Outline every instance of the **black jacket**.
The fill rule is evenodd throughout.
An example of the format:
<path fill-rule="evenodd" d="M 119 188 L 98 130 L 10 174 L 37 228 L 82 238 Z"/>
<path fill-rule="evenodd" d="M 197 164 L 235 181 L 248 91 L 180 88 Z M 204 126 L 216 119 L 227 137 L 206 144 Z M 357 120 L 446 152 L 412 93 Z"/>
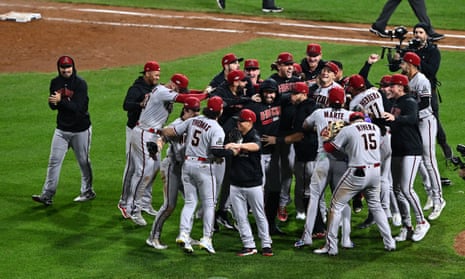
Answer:
<path fill-rule="evenodd" d="M 65 78 L 61 76 L 57 68 L 59 75 L 51 80 L 49 90 L 51 96 L 55 94 L 55 92 L 60 92 L 62 97 L 60 102 L 56 105 L 49 103 L 50 108 L 53 110 L 58 110 L 57 119 L 57 128 L 64 131 L 73 132 L 79 132 L 87 130 L 91 126 L 90 116 L 88 112 L 88 103 L 89 101 L 86 81 L 78 76 L 73 62 L 73 75 L 69 78 Z"/>
<path fill-rule="evenodd" d="M 123 104 L 123 108 L 127 113 L 127 126 L 131 129 L 135 127 L 138 120 L 140 116 L 142 108 L 140 104 L 144 99 L 146 94 L 151 92 L 155 86 L 150 85 L 145 82 L 142 75 L 135 80 L 133 84 L 128 90 Z"/>

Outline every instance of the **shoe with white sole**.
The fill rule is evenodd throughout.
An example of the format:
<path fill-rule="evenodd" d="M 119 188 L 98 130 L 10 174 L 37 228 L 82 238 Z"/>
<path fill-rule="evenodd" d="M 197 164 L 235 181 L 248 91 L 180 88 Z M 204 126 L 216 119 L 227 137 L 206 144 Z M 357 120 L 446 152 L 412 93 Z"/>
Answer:
<path fill-rule="evenodd" d="M 272 7 L 268 8 L 262 8 L 262 12 L 267 13 L 279 13 L 284 11 L 284 9 L 280 7 Z"/>
<path fill-rule="evenodd" d="M 397 227 L 400 227 L 402 224 L 402 218 L 400 213 L 393 213 L 392 216 L 392 224 Z"/>
<path fill-rule="evenodd" d="M 413 231 L 412 230 L 407 228 L 408 227 L 402 227 L 398 236 L 394 237 L 395 241 L 400 242 L 407 241 L 405 240 L 410 239 L 413 233 Z"/>
<path fill-rule="evenodd" d="M 184 252 L 190 254 L 194 252 L 194 250 L 192 247 L 191 242 L 191 238 L 186 233 L 182 232 L 176 239 L 176 243 L 182 248 Z"/>
<path fill-rule="evenodd" d="M 199 245 L 200 249 L 205 249 L 208 253 L 213 254 L 217 253 L 213 247 L 212 243 L 211 238 L 205 237 L 201 237 Z"/>
<path fill-rule="evenodd" d="M 327 254 L 331 256 L 336 256 L 338 252 L 330 251 L 328 245 L 326 245 L 324 246 L 323 247 L 319 249 L 315 249 L 313 252 L 316 254 Z"/>
<path fill-rule="evenodd" d="M 126 207 L 119 203 L 118 204 L 118 208 L 120 211 L 123 217 L 123 218 L 128 219 L 130 218 L 130 216 L 127 211 Z"/>
<path fill-rule="evenodd" d="M 159 239 L 152 239 L 148 238 L 146 241 L 146 244 L 154 248 L 159 250 L 163 250 L 168 248 L 168 246 L 162 243 L 161 243 Z"/>
<path fill-rule="evenodd" d="M 427 200 L 423 208 L 424 212 L 425 211 L 429 210 L 433 208 L 433 199 L 429 196 L 428 195 Z"/>
<path fill-rule="evenodd" d="M 441 204 L 434 207 L 432 212 L 431 213 L 428 217 L 429 220 L 436 220 L 441 215 L 442 211 L 446 205 L 446 201 L 444 199 Z"/>
<path fill-rule="evenodd" d="M 146 226 L 147 224 L 146 220 L 143 218 L 140 211 L 139 211 L 130 215 L 130 219 L 136 224 L 140 226 Z"/>
<path fill-rule="evenodd" d="M 306 218 L 306 214 L 303 212 L 297 212 L 296 217 L 297 220 L 305 220 Z"/>
<path fill-rule="evenodd" d="M 255 248 L 245 248 L 245 246 L 242 250 L 237 253 L 237 256 L 242 256 L 240 257 L 245 256 L 254 255 L 258 253 L 257 249 Z"/>
<path fill-rule="evenodd" d="M 297 248 L 303 248 L 305 246 L 312 246 L 312 245 L 311 241 L 310 243 L 306 243 L 303 239 L 300 239 L 294 243 L 294 247 Z"/>
<path fill-rule="evenodd" d="M 75 198 L 74 199 L 73 201 L 76 202 L 83 202 L 88 201 L 94 199 L 95 199 L 96 195 L 97 194 L 93 191 L 88 191 L 87 193 L 81 194 Z"/>
<path fill-rule="evenodd" d="M 426 220 L 422 223 L 417 224 L 412 236 L 412 240 L 416 242 L 422 240 L 430 229 L 430 224 Z"/>
<path fill-rule="evenodd" d="M 146 205 L 148 206 L 143 206 L 141 207 L 141 211 L 142 211 L 152 216 L 156 216 L 158 212 L 158 211 L 154 209 L 151 205 Z"/>

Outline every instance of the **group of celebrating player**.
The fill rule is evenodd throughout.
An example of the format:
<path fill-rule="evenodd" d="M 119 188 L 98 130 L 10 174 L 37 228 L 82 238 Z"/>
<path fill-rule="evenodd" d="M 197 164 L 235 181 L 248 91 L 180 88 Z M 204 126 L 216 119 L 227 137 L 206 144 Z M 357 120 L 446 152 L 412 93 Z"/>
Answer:
<path fill-rule="evenodd" d="M 362 227 L 377 223 L 387 251 L 396 250 L 396 241 L 422 241 L 430 228 L 429 222 L 438 218 L 445 206 L 435 152 L 435 142 L 438 131 L 438 116 L 434 104 L 437 69 L 424 74 L 422 68 L 430 70 L 424 48 L 438 51 L 420 23 L 414 29 L 414 36 L 422 41 L 418 50 L 396 55 L 394 60 L 403 73 L 383 76 L 378 87 L 373 87 L 368 78 L 370 67 L 380 58 L 375 54 L 371 55 L 358 74 L 344 77 L 341 62 L 322 60 L 322 47 L 318 44 L 308 44 L 305 57 L 297 64 L 290 52 L 279 53 L 271 68 L 277 71 L 266 79 L 261 79 L 259 61 L 247 58 L 241 71 L 242 59 L 231 53 L 224 55 L 221 62 L 223 68 L 203 91 L 188 90 L 188 77 L 175 73 L 165 85 L 160 83 L 161 66 L 155 61 L 149 61 L 128 91 L 123 106 L 128 116 L 126 135 L 126 164 L 124 172 L 122 192 L 118 205 L 123 217 L 141 226 L 148 225 L 141 212 L 156 216 L 146 244 L 157 249 L 167 249 L 161 238 L 163 226 L 176 207 L 178 193 L 182 193 L 184 203 L 181 213 L 179 232 L 176 242 L 188 253 L 193 253 L 195 244 L 211 253 L 215 253 L 212 238 L 219 225 L 238 230 L 243 246 L 237 255 L 244 256 L 258 253 L 248 218 L 249 211 L 254 213 L 263 256 L 273 256 L 271 236 L 283 234 L 275 220 L 287 221 L 286 207 L 291 201 L 291 185 L 294 176 L 294 200 L 297 219 L 305 220 L 304 232 L 294 247 L 312 246 L 312 239 L 326 237 L 326 244 L 314 253 L 337 255 L 339 246 L 349 249 L 355 247 L 351 239 L 351 210 L 349 203 L 353 197 L 363 195 L 368 203 L 369 215 Z M 157 212 L 152 206 L 152 185 L 159 172 L 163 182 L 164 202 Z M 423 209 L 414 188 L 414 180 L 419 169 L 428 198 Z M 198 241 L 190 237 L 195 216 L 203 220 L 203 235 Z M 181 115 L 169 125 L 165 125 L 174 103 L 183 103 Z M 45 192 L 32 198 L 47 205 L 51 204 L 51 196 Z M 77 201 L 86 201 L 95 197 L 94 191 L 85 189 Z M 400 234 L 393 239 L 389 221 L 395 226 L 401 226 Z M 328 211 L 324 194 L 328 184 L 332 193 Z M 165 158 L 160 158 L 164 143 L 168 144 Z M 200 115 L 201 103 L 204 98 L 208 100 Z M 410 210 L 414 211 L 416 221 L 412 223 Z M 432 210 L 425 218 L 423 210 Z M 235 222 L 229 220 L 229 210 Z M 338 242 L 339 226 L 342 237 Z M 56 97 L 50 101 L 56 106 Z"/>

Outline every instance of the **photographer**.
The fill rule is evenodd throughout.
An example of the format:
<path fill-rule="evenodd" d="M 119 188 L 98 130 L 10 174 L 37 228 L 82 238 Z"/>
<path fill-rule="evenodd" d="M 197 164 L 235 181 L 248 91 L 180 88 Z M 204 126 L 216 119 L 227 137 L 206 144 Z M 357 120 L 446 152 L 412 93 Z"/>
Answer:
<path fill-rule="evenodd" d="M 406 48 L 398 50 L 389 62 L 389 69 L 393 72 L 398 71 L 400 68 L 401 59 L 404 53 L 411 51 L 417 54 L 421 59 L 420 71 L 427 77 L 431 84 L 432 95 L 431 104 L 433 112 L 437 119 L 438 127 L 437 140 L 443 151 L 444 155 L 447 160 L 451 160 L 453 157 L 452 151 L 450 147 L 447 143 L 445 132 L 440 122 L 439 117 L 438 96 L 437 87 L 439 83 L 436 76 L 438 71 L 441 60 L 441 56 L 437 45 L 432 43 L 429 39 L 430 34 L 426 31 L 429 30 L 427 23 L 420 22 L 414 26 L 413 32 L 414 37 Z"/>

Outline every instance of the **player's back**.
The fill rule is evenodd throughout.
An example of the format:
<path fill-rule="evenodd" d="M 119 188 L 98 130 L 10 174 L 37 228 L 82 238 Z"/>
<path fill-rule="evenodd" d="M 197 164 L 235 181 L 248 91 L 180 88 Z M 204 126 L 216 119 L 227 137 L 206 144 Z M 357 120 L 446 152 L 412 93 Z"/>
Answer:
<path fill-rule="evenodd" d="M 186 120 L 190 122 L 187 129 L 186 146 L 186 156 L 189 156 L 203 158 L 212 158 L 211 149 L 214 148 L 222 148 L 224 141 L 224 132 L 222 128 L 215 119 L 208 118 L 203 115 Z"/>
<path fill-rule="evenodd" d="M 372 118 L 382 118 L 384 111 L 383 99 L 381 95 L 376 88 L 370 88 L 355 96 L 351 101 L 349 106 L 351 110 L 357 110 L 357 107 L 361 107 L 365 113 L 367 113 Z"/>
<path fill-rule="evenodd" d="M 334 142 L 337 145 L 343 148 L 344 153 L 348 155 L 349 160 L 348 164 L 350 167 L 372 165 L 377 163 L 379 164 L 381 159 L 380 150 L 380 130 L 375 124 L 362 121 L 360 122 L 355 122 L 350 125 L 343 128 Z"/>

